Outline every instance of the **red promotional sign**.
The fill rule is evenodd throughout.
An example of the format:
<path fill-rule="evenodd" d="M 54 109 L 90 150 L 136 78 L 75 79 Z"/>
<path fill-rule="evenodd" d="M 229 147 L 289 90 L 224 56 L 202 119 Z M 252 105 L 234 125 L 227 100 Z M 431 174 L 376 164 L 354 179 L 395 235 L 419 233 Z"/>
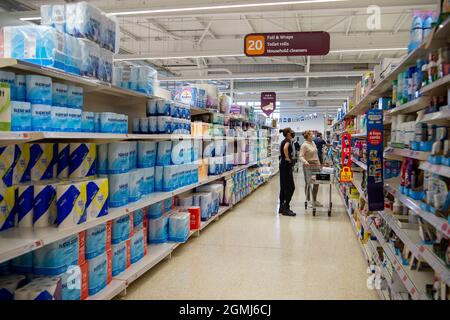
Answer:
<path fill-rule="evenodd" d="M 248 56 L 312 56 L 327 55 L 330 50 L 330 37 L 329 33 L 322 31 L 317 31 L 313 32 L 296 32 L 274 33 L 249 34 L 245 36 L 244 43 L 244 53 Z"/>
<path fill-rule="evenodd" d="M 261 108 L 264 113 L 268 116 L 269 116 L 275 111 L 276 107 L 276 93 L 274 92 L 262 92 L 261 95 Z"/>
<path fill-rule="evenodd" d="M 375 146 L 380 144 L 382 142 L 383 136 L 381 131 L 379 130 L 374 129 L 370 131 L 369 131 L 368 135 L 368 139 L 370 143 L 370 144 L 375 145 Z"/>
<path fill-rule="evenodd" d="M 341 182 L 351 182 L 352 178 L 351 161 L 351 134 L 342 134 L 342 143 L 341 141 L 342 147 L 341 155 L 342 165 L 342 169 L 340 174 L 340 178 Z"/>

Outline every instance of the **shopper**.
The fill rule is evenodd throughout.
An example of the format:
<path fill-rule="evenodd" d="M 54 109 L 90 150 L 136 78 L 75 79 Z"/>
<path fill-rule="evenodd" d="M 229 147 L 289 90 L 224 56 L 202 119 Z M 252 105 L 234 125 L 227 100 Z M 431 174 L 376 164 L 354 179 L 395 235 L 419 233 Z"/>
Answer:
<path fill-rule="evenodd" d="M 318 155 L 320 163 L 323 164 L 323 156 L 324 146 L 328 144 L 327 143 L 322 137 L 322 133 L 318 132 L 315 139 L 314 138 L 314 142 L 316 146 L 318 151 Z"/>
<path fill-rule="evenodd" d="M 300 159 L 303 164 L 303 168 L 305 180 L 305 189 L 306 201 L 310 202 L 310 186 L 308 186 L 308 181 L 311 176 L 311 170 L 315 168 L 319 169 L 321 164 L 318 153 L 318 149 L 316 145 L 313 140 L 313 136 L 311 131 L 307 131 L 303 134 L 305 141 L 302 145 L 300 151 Z M 314 184 L 312 188 L 312 195 L 313 205 L 316 207 L 320 207 L 323 205 L 317 201 L 317 196 L 319 188 L 319 184 Z"/>
<path fill-rule="evenodd" d="M 290 209 L 290 202 L 292 198 L 295 188 L 294 180 L 293 175 L 293 167 L 294 163 L 293 156 L 293 140 L 296 133 L 290 128 L 286 128 L 282 130 L 279 131 L 281 132 L 285 138 L 281 143 L 280 148 L 280 193 L 279 198 L 280 202 L 279 213 L 280 214 L 288 216 L 293 216 L 297 215 Z"/>

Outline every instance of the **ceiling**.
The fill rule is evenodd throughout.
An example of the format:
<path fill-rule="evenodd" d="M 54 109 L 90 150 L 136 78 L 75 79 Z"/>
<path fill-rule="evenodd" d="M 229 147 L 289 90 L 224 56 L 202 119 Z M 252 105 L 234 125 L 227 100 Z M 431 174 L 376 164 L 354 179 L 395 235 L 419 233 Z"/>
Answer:
<path fill-rule="evenodd" d="M 369 70 L 384 58 L 398 58 L 404 55 L 408 44 L 412 10 L 417 9 L 427 10 L 435 8 L 436 0 L 327 0 L 317 0 L 295 5 L 290 1 L 196 0 L 192 1 L 170 0 L 88 0 L 107 13 L 116 15 L 121 27 L 121 52 L 115 59 L 128 59 L 150 63 L 158 67 L 162 87 L 172 88 L 187 81 L 199 81 L 218 80 L 217 84 L 226 92 L 230 92 L 232 80 L 236 101 L 258 101 L 260 91 L 276 91 L 281 104 L 281 112 L 289 114 L 309 113 L 302 105 L 312 105 L 311 110 L 333 113 L 352 92 L 353 87 L 365 70 Z M 301 57 L 250 58 L 243 55 L 243 37 L 249 33 L 272 32 L 293 32 L 297 31 L 328 31 L 331 36 L 331 51 L 327 56 Z M 69 0 L 64 1 L 2 0 L 0 6 L 9 16 L 22 17 L 40 16 L 37 10 L 41 4 L 73 2 Z M 379 25 L 372 15 L 379 9 L 380 15 Z"/>

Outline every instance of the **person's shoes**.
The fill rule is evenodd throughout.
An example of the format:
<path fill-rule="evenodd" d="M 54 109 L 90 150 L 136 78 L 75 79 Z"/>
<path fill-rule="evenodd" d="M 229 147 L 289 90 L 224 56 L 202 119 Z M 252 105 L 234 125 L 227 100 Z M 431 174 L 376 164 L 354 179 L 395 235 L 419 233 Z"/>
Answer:
<path fill-rule="evenodd" d="M 290 208 L 286 207 L 284 209 L 284 213 L 283 211 L 282 215 L 291 216 L 296 216 L 296 213 L 291 210 Z"/>
<path fill-rule="evenodd" d="M 279 214 L 283 214 L 284 211 L 285 213 L 285 205 L 283 204 L 281 204 L 278 211 Z"/>
<path fill-rule="evenodd" d="M 323 207 L 323 205 L 318 201 L 314 201 L 314 207 Z"/>

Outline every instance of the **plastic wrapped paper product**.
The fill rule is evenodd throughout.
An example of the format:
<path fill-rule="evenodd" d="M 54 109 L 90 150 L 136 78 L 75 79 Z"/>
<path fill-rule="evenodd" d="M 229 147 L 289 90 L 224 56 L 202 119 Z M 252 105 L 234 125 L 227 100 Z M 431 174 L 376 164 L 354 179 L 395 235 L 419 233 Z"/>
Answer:
<path fill-rule="evenodd" d="M 130 258 L 131 252 L 130 244 L 130 240 L 126 240 L 116 244 L 112 244 L 112 276 L 114 277 L 118 275 L 127 269 L 131 265 Z"/>
<path fill-rule="evenodd" d="M 148 219 L 155 219 L 161 217 L 163 214 L 163 203 L 162 201 L 153 204 L 146 208 L 146 215 Z"/>
<path fill-rule="evenodd" d="M 66 23 L 65 14 L 65 5 L 43 5 L 40 7 L 41 17 L 41 25 L 45 26 L 49 26 L 54 28 L 60 32 L 65 33 L 65 21 Z"/>
<path fill-rule="evenodd" d="M 31 125 L 32 121 L 31 116 L 31 105 L 29 102 L 15 101 L 11 101 L 11 127 L 12 131 L 31 131 Z"/>
<path fill-rule="evenodd" d="M 11 300 L 15 299 L 14 298 L 15 291 L 19 288 L 24 285 L 26 281 L 26 277 L 23 275 L 16 275 L 12 274 L 10 275 L 0 276 L 0 301 Z"/>
<path fill-rule="evenodd" d="M 103 16 L 101 27 L 101 47 L 110 51 L 114 53 L 118 53 L 119 45 L 118 47 L 120 37 L 118 24 L 115 17 Z"/>
<path fill-rule="evenodd" d="M 157 71 L 152 68 L 147 66 L 142 66 L 139 68 L 139 72 L 137 84 L 137 91 L 145 93 L 149 95 L 153 95 L 154 93 L 154 89 Z"/>
<path fill-rule="evenodd" d="M 68 34 L 64 34 L 64 40 L 65 60 L 64 71 L 78 75 L 80 75 L 81 61 L 81 49 L 78 43 L 78 39 Z"/>
<path fill-rule="evenodd" d="M 100 57 L 100 47 L 95 43 L 89 40 L 85 39 L 78 39 L 78 43 L 80 47 L 81 53 L 81 66 L 80 71 L 81 75 L 89 77 L 98 78 L 99 73 Z"/>
<path fill-rule="evenodd" d="M 190 214 L 187 212 L 177 212 L 169 216 L 168 229 L 168 237 L 169 241 L 178 242 L 185 242 L 189 236 L 190 224 Z"/>
<path fill-rule="evenodd" d="M 50 277 L 48 278 L 39 278 L 35 279 L 26 285 L 19 289 L 15 291 L 14 299 L 17 300 L 61 300 L 62 296 L 62 286 L 61 279 L 57 277 Z"/>
<path fill-rule="evenodd" d="M 143 258 L 146 253 L 146 231 L 144 227 L 136 232 L 135 233 L 131 238 L 130 240 L 131 244 L 130 257 L 130 262 L 133 264 L 137 262 L 141 259 Z"/>
<path fill-rule="evenodd" d="M 66 32 L 69 34 L 78 38 L 85 38 L 90 40 L 98 44 L 101 44 L 101 26 L 103 19 L 102 14 L 100 10 L 84 1 L 80 2 L 71 4 L 66 4 L 65 8 L 66 8 L 65 14 L 66 16 Z"/>
<path fill-rule="evenodd" d="M 65 59 L 64 40 L 64 34 L 49 26 L 29 26 L 2 27 L 3 37 L 1 41 L 3 45 L 3 57 L 8 58 L 13 58 L 23 60 L 40 65 L 46 66 L 50 66 L 64 70 Z"/>
<path fill-rule="evenodd" d="M 14 187 L 0 187 L 0 232 L 8 229 L 14 227 L 15 218 L 14 205 L 15 204 Z"/>
<path fill-rule="evenodd" d="M 167 241 L 168 239 L 168 216 L 163 214 L 160 218 L 152 219 L 148 220 L 147 226 L 148 230 L 148 242 L 151 243 L 163 243 Z"/>
<path fill-rule="evenodd" d="M 100 56 L 98 72 L 98 78 L 103 81 L 106 82 L 111 83 L 112 81 L 112 77 L 113 55 L 111 51 L 101 48 L 100 49 Z"/>

